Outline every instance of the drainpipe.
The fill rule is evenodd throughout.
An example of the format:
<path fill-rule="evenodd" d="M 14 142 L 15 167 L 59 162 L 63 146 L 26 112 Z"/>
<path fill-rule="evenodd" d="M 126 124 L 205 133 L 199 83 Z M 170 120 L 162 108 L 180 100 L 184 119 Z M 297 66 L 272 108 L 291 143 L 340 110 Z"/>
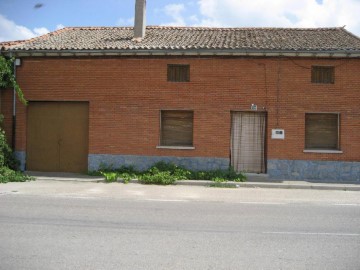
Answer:
<path fill-rule="evenodd" d="M 16 90 L 14 85 L 13 92 L 13 105 L 12 122 L 12 148 L 15 153 L 15 149 L 16 145 L 15 143 L 16 137 Z M 15 79 L 16 81 L 16 68 L 17 64 L 15 59 L 13 69 Z"/>

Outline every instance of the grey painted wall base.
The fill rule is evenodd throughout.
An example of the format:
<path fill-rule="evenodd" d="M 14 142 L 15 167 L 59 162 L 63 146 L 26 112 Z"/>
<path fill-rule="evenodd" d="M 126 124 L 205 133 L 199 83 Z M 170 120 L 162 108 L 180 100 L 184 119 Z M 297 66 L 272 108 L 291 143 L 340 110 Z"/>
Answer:
<path fill-rule="evenodd" d="M 25 170 L 26 158 L 26 152 L 24 151 L 15 151 L 14 153 L 15 157 L 20 163 L 20 170 L 23 171 Z"/>
<path fill-rule="evenodd" d="M 89 154 L 88 159 L 88 167 L 90 171 L 98 170 L 102 164 L 116 168 L 123 166 L 133 166 L 139 170 L 145 170 L 152 166 L 156 162 L 162 161 L 182 166 L 188 169 L 195 170 L 203 170 L 226 169 L 229 167 L 230 160 L 227 158 L 218 158 L 196 157 L 182 157 L 160 156 L 146 156 L 124 155 L 91 154 Z"/>
<path fill-rule="evenodd" d="M 293 160 L 277 160 L 268 160 L 267 167 L 267 173 L 270 179 L 289 180 L 315 180 L 321 182 L 325 182 L 329 181 L 336 182 L 355 182 L 360 183 L 360 162 L 323 161 Z M 123 166 L 133 166 L 139 170 L 145 170 L 152 166 L 156 162 L 162 161 L 176 164 L 192 170 L 204 170 L 227 169 L 231 161 L 227 158 L 190 157 L 153 156 L 118 155 L 96 154 L 88 154 L 88 167 L 90 171 L 98 170 L 102 164 L 116 168 Z M 15 151 L 15 157 L 20 161 L 20 169 L 24 172 L 26 161 L 26 151 Z"/>
<path fill-rule="evenodd" d="M 352 162 L 330 161 L 319 161 L 297 160 L 268 160 L 268 167 L 267 167 L 269 178 L 273 179 L 304 180 L 314 180 L 326 182 L 326 181 L 343 182 L 360 182 L 360 162 Z"/>

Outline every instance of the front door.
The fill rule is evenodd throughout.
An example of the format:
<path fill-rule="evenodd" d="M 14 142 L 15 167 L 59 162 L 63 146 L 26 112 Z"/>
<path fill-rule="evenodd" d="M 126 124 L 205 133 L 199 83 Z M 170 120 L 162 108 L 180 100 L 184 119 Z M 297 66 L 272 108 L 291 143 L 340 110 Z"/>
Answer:
<path fill-rule="evenodd" d="M 266 113 L 262 112 L 232 112 L 231 139 L 231 166 L 238 172 L 265 173 L 265 155 Z"/>

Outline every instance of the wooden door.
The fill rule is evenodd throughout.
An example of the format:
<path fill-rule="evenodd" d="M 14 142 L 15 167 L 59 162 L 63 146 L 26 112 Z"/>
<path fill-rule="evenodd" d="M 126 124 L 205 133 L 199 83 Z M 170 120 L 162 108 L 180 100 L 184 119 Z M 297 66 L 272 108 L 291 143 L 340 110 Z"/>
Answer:
<path fill-rule="evenodd" d="M 58 172 L 87 172 L 88 142 L 88 102 L 30 102 L 28 106 L 27 131 L 27 170 L 35 171 Z"/>

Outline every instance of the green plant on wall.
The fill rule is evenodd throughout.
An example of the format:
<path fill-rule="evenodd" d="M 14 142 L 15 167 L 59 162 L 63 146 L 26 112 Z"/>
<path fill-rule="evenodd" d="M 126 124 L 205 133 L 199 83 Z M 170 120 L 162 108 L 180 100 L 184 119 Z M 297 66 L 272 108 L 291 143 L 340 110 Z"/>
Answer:
<path fill-rule="evenodd" d="M 0 183 L 13 182 L 21 182 L 31 180 L 34 178 L 25 175 L 18 171 L 18 162 L 14 156 L 11 149 L 7 143 L 5 133 L 1 126 L 0 127 Z M 14 88 L 21 102 L 26 105 L 27 103 L 22 91 L 17 82 L 15 76 L 13 72 L 14 58 L 8 59 L 0 55 L 0 88 L 6 89 L 7 88 Z M 0 125 L 2 124 L 3 117 L 0 113 Z"/>
<path fill-rule="evenodd" d="M 7 142 L 4 130 L 0 127 L 0 167 L 5 167 L 9 168 L 13 170 L 17 170 L 18 168 L 19 163 L 18 162 L 15 158 L 10 147 L 7 143 Z M 1 124 L 3 120 L 3 116 L 1 114 L 0 116 L 0 124 Z"/>
<path fill-rule="evenodd" d="M 26 105 L 28 103 L 27 102 L 21 89 L 16 81 L 16 79 L 13 70 L 14 63 L 15 59 L 13 58 L 8 59 L 3 56 L 0 56 L 0 88 L 5 88 L 3 89 L 10 88 L 14 88 L 17 94 L 19 99 L 22 103 Z"/>
<path fill-rule="evenodd" d="M 23 174 L 22 173 L 18 171 L 18 166 L 19 164 L 16 158 L 15 158 L 11 149 L 7 143 L 5 133 L 1 127 L 0 128 L 0 183 L 15 182 L 25 182 L 23 181 L 33 180 L 33 178 Z M 2 120 L 2 116 L 0 114 L 0 125 Z"/>

